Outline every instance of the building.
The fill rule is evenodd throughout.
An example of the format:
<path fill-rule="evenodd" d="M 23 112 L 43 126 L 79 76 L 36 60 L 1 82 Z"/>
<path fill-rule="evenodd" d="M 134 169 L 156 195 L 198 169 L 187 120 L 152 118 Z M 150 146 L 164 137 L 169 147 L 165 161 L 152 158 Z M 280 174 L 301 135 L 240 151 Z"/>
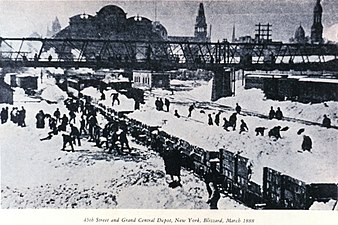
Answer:
<path fill-rule="evenodd" d="M 2 80 L 0 80 L 0 103 L 14 104 L 13 103 L 13 96 L 14 90 L 12 90 L 10 86 Z"/>
<path fill-rule="evenodd" d="M 170 87 L 170 73 L 168 72 L 160 72 L 142 71 L 134 71 L 133 74 L 133 87 L 138 88 L 150 89 L 153 88 L 162 88 L 169 89 Z"/>
<path fill-rule="evenodd" d="M 295 33 L 294 40 L 295 43 L 306 43 L 307 41 L 307 39 L 305 35 L 305 32 L 302 26 L 300 25 L 297 29 Z"/>
<path fill-rule="evenodd" d="M 168 36 L 168 40 L 178 42 L 210 42 L 211 36 L 211 32 L 209 32 L 209 36 L 207 30 L 207 26 L 205 14 L 204 7 L 203 3 L 200 3 L 197 16 L 196 15 L 196 20 L 194 28 L 194 36 Z"/>
<path fill-rule="evenodd" d="M 313 13 L 314 13 L 313 20 L 313 24 L 311 28 L 311 42 L 314 43 L 319 43 L 323 42 L 322 34 L 323 34 L 322 16 L 323 10 L 319 0 L 317 0 Z"/>
<path fill-rule="evenodd" d="M 75 15 L 69 19 L 69 25 L 56 34 L 54 38 L 94 38 L 99 39 L 122 40 L 165 40 L 167 36 L 167 32 L 164 26 L 163 26 L 158 22 L 153 22 L 147 18 L 140 16 L 139 15 L 127 18 L 127 13 L 124 12 L 123 9 L 115 5 L 107 5 L 100 9 L 95 16 L 86 14 L 81 14 Z"/>
<path fill-rule="evenodd" d="M 107 5 L 100 9 L 96 14 L 96 15 L 80 14 L 72 16 L 69 20 L 69 25 L 53 36 L 56 38 L 89 39 L 119 40 L 142 41 L 156 41 L 167 40 L 167 29 L 158 22 L 154 22 L 144 17 L 138 15 L 128 18 L 126 13 L 119 7 L 115 5 Z M 96 44 L 87 45 L 86 50 L 83 54 L 83 58 L 87 60 L 103 60 L 116 61 L 136 59 L 137 60 L 145 60 L 148 49 L 141 43 L 136 44 L 134 49 L 126 49 L 124 43 L 118 43 L 113 46 L 112 49 L 102 52 L 102 45 Z M 82 49 L 83 45 L 80 43 L 73 43 L 73 45 L 56 47 L 56 52 L 61 59 L 70 59 L 75 57 L 72 53 L 73 48 Z"/>

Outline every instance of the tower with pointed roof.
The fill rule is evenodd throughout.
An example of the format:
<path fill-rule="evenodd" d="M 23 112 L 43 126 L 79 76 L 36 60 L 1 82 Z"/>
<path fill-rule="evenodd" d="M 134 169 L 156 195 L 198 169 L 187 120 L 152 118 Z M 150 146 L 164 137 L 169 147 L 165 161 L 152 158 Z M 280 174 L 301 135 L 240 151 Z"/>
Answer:
<path fill-rule="evenodd" d="M 54 34 L 58 33 L 61 29 L 61 27 L 58 17 L 55 17 L 55 19 L 52 23 L 52 30 L 53 34 Z"/>
<path fill-rule="evenodd" d="M 311 42 L 314 43 L 320 43 L 323 41 L 322 36 L 323 31 L 322 18 L 322 14 L 323 10 L 319 0 L 317 0 L 315 7 L 314 6 L 314 11 L 313 24 L 311 28 Z"/>
<path fill-rule="evenodd" d="M 305 43 L 306 41 L 305 32 L 301 24 L 300 25 L 297 29 L 295 33 L 294 40 L 297 43 Z"/>
<path fill-rule="evenodd" d="M 232 43 L 236 42 L 235 29 L 235 23 L 233 26 L 232 38 L 231 42 L 232 40 Z"/>
<path fill-rule="evenodd" d="M 197 18 L 196 16 L 195 30 L 194 35 L 196 39 L 196 40 L 201 41 L 207 41 L 207 26 L 203 3 L 200 3 Z"/>

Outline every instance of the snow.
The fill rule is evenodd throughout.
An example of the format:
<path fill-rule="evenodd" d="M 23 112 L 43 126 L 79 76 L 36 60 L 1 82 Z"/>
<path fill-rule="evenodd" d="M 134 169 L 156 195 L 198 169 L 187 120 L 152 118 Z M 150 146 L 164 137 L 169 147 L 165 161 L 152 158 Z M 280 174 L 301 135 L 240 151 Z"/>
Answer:
<path fill-rule="evenodd" d="M 56 81 L 54 79 L 50 78 L 51 79 L 48 79 L 39 85 L 39 87 L 41 90 L 41 98 L 52 102 L 63 102 L 66 98 L 67 100 L 68 95 L 64 92 L 56 85 Z"/>
<path fill-rule="evenodd" d="M 310 208 L 312 210 L 333 210 L 338 211 L 337 202 L 337 200 L 330 200 L 327 202 L 314 202 Z"/>
<path fill-rule="evenodd" d="M 161 126 L 164 131 L 188 141 L 191 145 L 196 145 L 207 150 L 216 150 L 223 148 L 233 152 L 244 151 L 240 154 L 252 160 L 254 165 L 252 180 L 262 185 L 263 167 L 269 167 L 300 180 L 309 183 L 321 182 L 338 183 L 337 146 L 336 138 L 338 134 L 336 129 L 329 129 L 317 126 L 311 126 L 300 123 L 293 122 L 261 119 L 254 116 L 238 116 L 238 121 L 244 119 L 249 128 L 249 132 L 239 135 L 237 131 L 226 132 L 221 127 L 207 126 L 207 113 L 213 116 L 220 109 L 210 102 L 210 97 L 212 81 L 209 82 L 188 92 L 176 92 L 173 97 L 170 92 L 160 91 L 153 91 L 145 105 L 140 112 L 135 112 L 129 116 L 152 126 Z M 334 125 L 338 124 L 336 113 L 337 107 L 337 102 L 326 102 L 327 106 L 320 104 L 313 105 L 287 101 L 283 102 L 266 100 L 261 90 L 255 89 L 246 90 L 237 84 L 235 97 L 222 98 L 215 103 L 219 104 L 234 107 L 237 102 L 242 106 L 242 110 L 246 110 L 255 113 L 268 114 L 270 106 L 280 107 L 285 116 L 298 119 L 321 123 L 324 114 L 328 115 Z M 287 131 L 281 133 L 282 139 L 276 141 L 267 137 L 267 130 L 264 137 L 255 136 L 254 128 L 262 125 L 270 129 L 278 125 L 291 128 Z M 155 97 L 169 98 L 172 102 L 170 113 L 155 111 L 150 115 L 146 112 L 148 108 L 154 109 Z M 305 128 L 305 134 L 311 136 L 313 143 L 312 152 L 297 152 L 301 150 L 302 136 L 296 134 L 300 128 Z M 192 118 L 187 118 L 189 104 L 196 103 L 197 109 L 193 111 Z M 221 112 L 221 125 L 223 116 L 228 118 L 235 110 Z M 173 117 L 173 113 L 176 108 L 182 117 L 180 118 Z"/>
<path fill-rule="evenodd" d="M 0 138 L 1 158 L 1 170 L 2 208 L 128 208 L 145 209 L 149 208 L 180 209 L 208 209 L 206 188 L 203 182 L 190 172 L 182 169 L 182 187 L 172 189 L 168 187 L 169 177 L 165 175 L 163 161 L 159 155 L 131 141 L 134 153 L 130 156 L 120 156 L 105 153 L 83 137 L 81 146 L 75 146 L 75 152 L 60 151 L 62 143 L 61 136 L 54 136 L 51 140 L 41 141 L 39 139 L 47 136 L 48 129 L 35 129 L 35 114 L 41 109 L 52 115 L 56 108 L 60 108 L 61 114 L 68 114 L 61 97 L 65 95 L 54 86 L 54 80 L 43 76 L 42 83 L 39 79 L 39 89 L 43 98 L 51 98 L 58 104 L 48 104 L 44 101 L 38 101 L 27 96 L 19 88 L 15 88 L 14 106 L 19 107 L 24 106 L 27 111 L 26 128 L 18 127 L 10 122 L 0 125 Z M 141 109 L 127 115 L 147 124 L 160 127 L 166 132 L 212 152 L 222 147 L 233 152 L 242 151 L 241 155 L 250 159 L 253 164 L 252 180 L 262 185 L 262 168 L 267 166 L 307 183 L 338 183 L 337 129 L 327 129 L 319 126 L 307 125 L 299 121 L 292 122 L 288 121 L 266 120 L 253 115 L 239 115 L 238 120 L 244 119 L 249 128 L 249 132 L 240 135 L 237 130 L 228 132 L 219 127 L 207 125 L 207 116 L 210 112 L 213 118 L 219 110 L 222 112 L 220 118 L 228 117 L 234 112 L 233 108 L 237 102 L 242 106 L 242 110 L 254 113 L 267 114 L 271 106 L 280 107 L 286 117 L 321 123 L 323 113 L 327 114 L 334 125 L 338 124 L 337 115 L 337 102 L 327 102 L 319 104 L 306 104 L 288 101 L 282 102 L 265 99 L 261 90 L 255 89 L 246 90 L 237 83 L 236 96 L 221 99 L 216 102 L 210 102 L 212 82 L 192 81 L 181 84 L 191 87 L 192 91 L 180 91 L 174 92 L 158 89 L 146 93 L 146 102 Z M 281 132 L 282 138 L 276 141 L 266 136 L 255 136 L 254 128 L 258 126 L 273 127 L 278 125 L 290 127 L 288 131 Z M 111 90 L 104 91 L 107 100 L 99 100 L 101 95 L 96 88 L 87 88 L 82 92 L 93 97 L 95 102 L 111 106 Z M 303 137 L 296 134 L 300 128 L 306 128 L 304 133 L 313 139 L 313 152 L 298 152 Z M 114 104 L 113 108 L 118 111 L 133 111 L 134 101 L 119 93 L 120 105 Z M 220 209 L 246 209 L 246 207 L 223 195 L 218 205 Z M 170 112 L 156 111 L 154 105 L 156 97 L 167 98 L 171 101 Z M 319 209 L 330 210 L 331 202 L 314 204 L 311 209 Z M 188 119 L 188 108 L 193 102 L 197 106 Z M 182 118 L 177 118 L 172 114 L 176 108 Z M 105 121 L 101 118 L 100 122 L 103 127 Z M 220 104 L 229 108 L 220 108 Z M 6 104 L 0 104 L 1 109 Z"/>
<path fill-rule="evenodd" d="M 299 80 L 299 81 L 310 82 L 316 82 L 329 83 L 338 84 L 338 80 L 336 79 L 330 79 L 314 78 L 302 78 L 300 79 Z"/>

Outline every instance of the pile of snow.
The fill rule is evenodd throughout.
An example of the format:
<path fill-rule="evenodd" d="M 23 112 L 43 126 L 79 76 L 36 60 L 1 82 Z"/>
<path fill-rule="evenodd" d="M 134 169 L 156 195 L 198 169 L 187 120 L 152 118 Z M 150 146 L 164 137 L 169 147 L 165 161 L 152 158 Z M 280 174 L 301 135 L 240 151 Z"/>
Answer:
<path fill-rule="evenodd" d="M 99 90 L 96 88 L 92 87 L 88 87 L 86 88 L 85 88 L 80 92 L 84 95 L 91 96 L 93 98 L 99 99 L 101 95 Z"/>
<path fill-rule="evenodd" d="M 54 86 L 48 86 L 42 90 L 41 97 L 42 99 L 47 100 L 53 102 L 62 102 L 69 97 L 68 96 L 68 95 L 59 88 L 60 87 Z"/>
<path fill-rule="evenodd" d="M 332 199 L 325 203 L 323 202 L 315 202 L 311 205 L 310 210 L 331 210 L 338 211 L 337 200 L 332 200 Z"/>

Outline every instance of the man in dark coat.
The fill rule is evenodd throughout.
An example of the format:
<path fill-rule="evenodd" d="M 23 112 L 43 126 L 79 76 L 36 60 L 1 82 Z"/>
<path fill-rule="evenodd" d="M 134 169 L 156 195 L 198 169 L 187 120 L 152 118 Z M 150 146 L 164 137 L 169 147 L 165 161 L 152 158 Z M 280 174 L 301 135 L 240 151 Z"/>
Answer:
<path fill-rule="evenodd" d="M 275 114 L 275 118 L 279 120 L 283 119 L 283 114 L 280 108 L 281 107 L 278 107 Z"/>
<path fill-rule="evenodd" d="M 123 151 L 125 145 L 126 147 L 129 151 L 129 153 L 131 149 L 130 149 L 127 137 L 127 130 L 125 129 L 123 129 L 119 136 L 119 138 L 121 146 L 121 150 Z"/>
<path fill-rule="evenodd" d="M 110 95 L 113 96 L 112 101 L 112 106 L 114 106 L 114 102 L 117 101 L 118 105 L 120 105 L 120 101 L 118 97 L 119 94 L 116 92 L 115 94 L 115 92 Z"/>
<path fill-rule="evenodd" d="M 257 137 L 260 133 L 261 136 L 264 136 L 264 132 L 266 128 L 267 129 L 266 127 L 258 127 L 255 129 L 256 135 Z"/>
<path fill-rule="evenodd" d="M 169 109 L 170 103 L 169 99 L 165 98 L 165 105 L 167 109 L 167 112 L 169 112 Z"/>
<path fill-rule="evenodd" d="M 111 136 L 110 141 L 111 145 L 110 145 L 108 153 L 111 153 L 113 149 L 117 149 L 115 150 L 120 154 L 122 153 L 119 148 L 116 142 L 118 141 L 118 137 L 117 130 L 114 130 Z"/>
<path fill-rule="evenodd" d="M 66 131 L 68 122 L 69 121 L 68 117 L 64 114 L 62 118 L 61 119 L 60 130 L 62 131 Z"/>
<path fill-rule="evenodd" d="M 217 182 L 220 176 L 219 172 L 217 171 L 216 166 L 219 161 L 218 159 L 214 159 L 210 160 L 210 169 L 204 176 L 204 180 L 207 188 L 208 194 L 208 198 L 207 202 L 210 206 L 210 209 L 218 209 L 217 205 L 220 198 L 220 193 L 219 189 L 217 185 Z"/>
<path fill-rule="evenodd" d="M 271 129 L 268 133 L 269 138 L 270 137 L 274 137 L 278 140 L 280 138 L 281 138 L 280 132 L 281 128 L 281 126 L 275 126 L 275 127 Z"/>
<path fill-rule="evenodd" d="M 72 124 L 70 124 L 71 131 L 70 134 L 73 140 L 74 144 L 76 143 L 76 138 L 78 142 L 78 146 L 81 146 L 80 135 L 79 129 Z"/>
<path fill-rule="evenodd" d="M 189 106 L 189 112 L 188 117 L 191 117 L 191 114 L 194 109 L 194 104 L 193 104 Z"/>
<path fill-rule="evenodd" d="M 60 119 L 61 113 L 60 114 L 59 108 L 57 108 L 53 115 L 54 115 L 55 119 L 56 117 L 57 123 Z"/>
<path fill-rule="evenodd" d="M 1 123 L 3 124 L 7 122 L 8 118 L 8 107 L 4 108 L 2 108 L 0 115 L 1 119 Z"/>
<path fill-rule="evenodd" d="M 235 109 L 238 115 L 239 113 L 240 115 L 241 109 L 241 105 L 240 107 L 238 103 L 236 103 L 236 105 Z"/>
<path fill-rule="evenodd" d="M 229 124 L 230 122 L 231 128 L 232 126 L 234 131 L 236 127 L 237 116 L 237 113 L 234 113 L 230 116 L 229 120 Z"/>
<path fill-rule="evenodd" d="M 18 111 L 18 125 L 22 127 L 25 127 L 26 126 L 25 121 L 26 115 L 26 111 L 22 105 L 22 109 Z"/>
<path fill-rule="evenodd" d="M 310 137 L 306 135 L 303 136 L 303 141 L 301 146 L 303 151 L 307 151 L 311 152 L 312 146 L 312 141 Z"/>
<path fill-rule="evenodd" d="M 155 104 L 156 110 L 161 110 L 159 109 L 160 107 L 160 101 L 158 96 L 155 101 Z"/>
<path fill-rule="evenodd" d="M 269 112 L 269 118 L 270 120 L 274 118 L 275 118 L 275 114 L 276 114 L 272 106 L 271 107 L 271 108 Z"/>
<path fill-rule="evenodd" d="M 87 135 L 85 134 L 87 134 L 86 127 L 86 120 L 84 119 L 84 115 L 81 116 L 80 125 L 80 135 L 83 134 Z"/>
<path fill-rule="evenodd" d="M 44 110 L 40 110 L 36 115 L 36 128 L 44 128 L 45 126 L 45 115 L 43 111 Z"/>
<path fill-rule="evenodd" d="M 247 125 L 242 118 L 241 122 L 239 134 L 241 134 L 243 132 L 248 131 L 248 129 Z"/>
<path fill-rule="evenodd" d="M 322 126 L 328 128 L 332 127 L 331 126 L 331 120 L 327 117 L 328 116 L 324 114 L 324 118 L 322 122 Z"/>
<path fill-rule="evenodd" d="M 220 116 L 221 112 L 218 112 L 215 116 L 215 123 L 218 127 L 219 126 L 220 120 Z"/>
<path fill-rule="evenodd" d="M 94 141 L 94 128 L 97 124 L 97 120 L 95 116 L 94 115 L 90 115 L 88 119 L 88 121 L 87 125 L 89 126 L 88 128 L 90 136 L 90 141 Z"/>
<path fill-rule="evenodd" d="M 161 97 L 158 104 L 159 104 L 159 110 L 162 111 L 163 109 L 164 103 Z"/>
<path fill-rule="evenodd" d="M 70 119 L 69 118 L 69 122 L 70 124 L 73 120 L 73 123 L 75 123 L 76 114 L 75 113 L 72 109 L 69 113 Z"/>
<path fill-rule="evenodd" d="M 172 144 L 167 142 L 166 145 L 169 145 L 168 149 L 164 151 L 163 157 L 164 161 L 165 168 L 166 174 L 170 175 L 172 182 L 178 182 L 178 184 L 181 180 L 180 176 L 181 164 L 181 156 L 180 151 L 176 148 L 173 147 Z M 174 177 L 175 176 L 176 176 L 178 180 L 176 181 Z"/>
<path fill-rule="evenodd" d="M 231 126 L 228 120 L 224 117 L 223 120 L 224 121 L 223 124 L 223 129 L 226 129 L 224 130 L 229 131 L 228 128 L 229 127 Z"/>
<path fill-rule="evenodd" d="M 63 139 L 63 146 L 61 150 L 65 150 L 66 145 L 69 144 L 71 147 L 73 153 L 74 151 L 73 142 L 73 138 L 71 137 L 72 136 L 64 132 L 62 135 Z"/>
<path fill-rule="evenodd" d="M 212 126 L 213 124 L 213 120 L 211 114 L 208 114 L 208 125 Z"/>

